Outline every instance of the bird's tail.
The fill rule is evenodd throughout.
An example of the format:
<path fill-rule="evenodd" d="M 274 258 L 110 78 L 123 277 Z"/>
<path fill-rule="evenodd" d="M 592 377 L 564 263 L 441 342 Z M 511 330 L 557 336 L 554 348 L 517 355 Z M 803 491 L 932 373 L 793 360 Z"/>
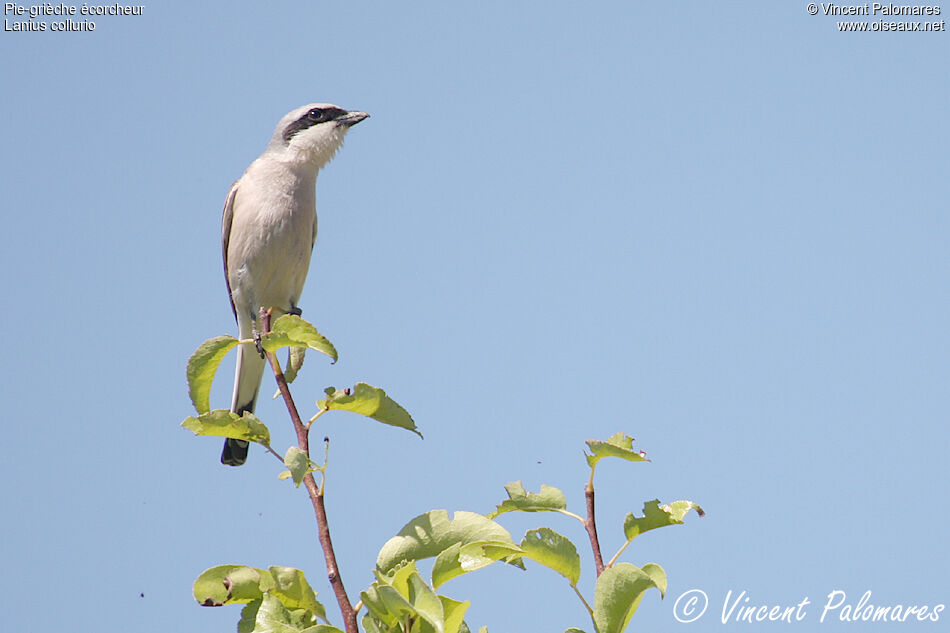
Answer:
<path fill-rule="evenodd" d="M 266 361 L 261 357 L 254 344 L 244 344 L 239 346 L 235 373 L 234 388 L 231 411 L 240 414 L 254 411 L 257 397 Z M 245 463 L 248 452 L 248 441 L 227 438 L 225 442 L 221 457 L 221 464 L 233 466 L 239 466 Z"/>

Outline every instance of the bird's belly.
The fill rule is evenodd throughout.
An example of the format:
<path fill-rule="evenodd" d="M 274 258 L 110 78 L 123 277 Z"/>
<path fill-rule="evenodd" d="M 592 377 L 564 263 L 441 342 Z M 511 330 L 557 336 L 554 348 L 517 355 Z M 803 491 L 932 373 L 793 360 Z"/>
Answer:
<path fill-rule="evenodd" d="M 238 276 L 249 283 L 249 287 L 254 288 L 254 297 L 247 297 L 255 304 L 247 307 L 253 312 L 262 307 L 286 311 L 297 304 L 307 275 L 311 257 L 315 213 L 310 213 L 308 218 L 305 214 L 261 214 L 258 239 L 252 241 L 254 247 L 243 254 L 243 261 L 238 262 Z"/>

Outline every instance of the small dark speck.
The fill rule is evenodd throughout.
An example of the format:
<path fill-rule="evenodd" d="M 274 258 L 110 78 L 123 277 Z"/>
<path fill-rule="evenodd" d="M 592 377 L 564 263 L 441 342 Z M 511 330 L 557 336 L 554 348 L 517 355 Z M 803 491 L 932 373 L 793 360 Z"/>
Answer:
<path fill-rule="evenodd" d="M 140 593 L 140 598 L 144 598 L 144 592 L 142 593 Z"/>

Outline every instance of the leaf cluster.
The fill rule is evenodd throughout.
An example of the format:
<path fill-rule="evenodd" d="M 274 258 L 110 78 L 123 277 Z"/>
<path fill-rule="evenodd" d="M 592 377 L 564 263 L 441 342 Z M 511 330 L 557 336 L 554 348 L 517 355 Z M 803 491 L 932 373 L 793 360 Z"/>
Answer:
<path fill-rule="evenodd" d="M 562 490 L 543 484 L 537 492 L 528 492 L 519 480 L 504 486 L 508 496 L 487 514 L 462 511 L 431 510 L 412 519 L 379 550 L 372 584 L 360 593 L 361 601 L 353 610 L 341 588 L 337 596 L 352 618 L 366 607 L 361 623 L 366 633 L 470 633 L 464 617 L 470 603 L 436 593 L 448 581 L 500 561 L 526 571 L 526 561 L 547 568 L 563 577 L 588 613 L 595 633 L 621 633 L 628 625 L 646 592 L 655 587 L 663 598 L 667 587 L 666 572 L 654 562 L 639 566 L 618 560 L 634 539 L 647 531 L 682 523 L 690 509 L 704 515 L 699 505 L 686 499 L 662 505 L 657 498 L 644 503 L 641 516 L 628 512 L 623 523 L 624 542 L 604 565 L 593 512 L 594 476 L 598 463 L 612 457 L 635 463 L 649 462 L 644 453 L 633 448 L 633 438 L 619 432 L 605 440 L 588 440 L 585 457 L 591 473 L 585 491 L 588 501 L 586 517 L 569 510 Z M 238 630 L 242 633 L 342 633 L 327 622 L 325 609 L 300 570 L 277 566 L 265 570 L 239 565 L 221 565 L 202 572 L 194 586 L 195 599 L 204 606 L 243 604 Z M 312 462 L 307 442 L 288 448 L 282 458 L 271 447 L 271 432 L 257 416 L 210 409 L 209 396 L 214 375 L 227 352 L 240 344 L 256 344 L 224 336 L 205 341 L 189 360 L 187 370 L 189 393 L 198 415 L 187 418 L 181 425 L 199 435 L 220 436 L 258 443 L 280 459 L 288 470 L 279 477 L 293 480 L 298 487 L 311 472 L 323 472 L 327 465 Z M 349 389 L 326 388 L 325 397 L 316 403 L 317 412 L 304 427 L 306 434 L 317 417 L 331 410 L 345 410 L 421 435 L 409 413 L 381 389 L 362 382 Z M 592 600 L 585 599 L 580 586 L 582 558 L 572 539 L 546 526 L 529 529 L 518 542 L 496 519 L 510 512 L 553 513 L 578 521 L 589 536 L 597 574 Z M 275 357 L 270 355 L 278 379 L 292 379 L 302 365 L 306 348 L 337 359 L 336 348 L 310 324 L 296 315 L 279 317 L 271 330 L 260 337 L 259 346 L 270 354 L 288 346 L 287 376 L 281 376 Z M 433 558 L 430 577 L 423 577 L 415 563 Z M 355 630 L 356 619 L 348 620 L 347 631 Z M 579 628 L 570 628 L 567 633 L 585 633 Z M 322 499 L 323 485 L 315 493 Z M 301 425 L 294 408 L 295 424 Z"/>

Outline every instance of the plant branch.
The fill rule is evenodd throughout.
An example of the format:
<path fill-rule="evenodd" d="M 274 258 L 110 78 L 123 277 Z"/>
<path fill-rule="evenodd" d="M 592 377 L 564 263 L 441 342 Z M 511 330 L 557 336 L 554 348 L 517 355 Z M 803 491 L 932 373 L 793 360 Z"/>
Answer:
<path fill-rule="evenodd" d="M 349 600 L 338 567 L 330 535 L 324 500 L 323 487 L 318 488 L 312 473 L 308 472 L 302 480 L 311 498 L 318 526 L 318 536 L 324 554 L 329 580 L 337 600 L 345 625 L 346 633 L 358 633 L 356 613 Z M 296 431 L 299 447 L 310 459 L 309 444 L 309 427 L 304 425 L 289 390 L 286 380 L 274 353 L 267 352 L 266 356 L 274 373 L 278 388 L 284 400 Z M 262 308 L 259 317 L 259 323 L 262 334 L 270 333 L 271 311 L 266 311 Z"/>
<path fill-rule="evenodd" d="M 585 527 L 590 540 L 596 567 L 596 573 L 599 578 L 604 569 L 604 565 L 597 533 L 595 518 L 595 506 L 593 480 L 594 470 L 592 466 L 590 478 L 585 488 L 585 494 L 587 510 L 587 518 L 585 522 Z"/>

